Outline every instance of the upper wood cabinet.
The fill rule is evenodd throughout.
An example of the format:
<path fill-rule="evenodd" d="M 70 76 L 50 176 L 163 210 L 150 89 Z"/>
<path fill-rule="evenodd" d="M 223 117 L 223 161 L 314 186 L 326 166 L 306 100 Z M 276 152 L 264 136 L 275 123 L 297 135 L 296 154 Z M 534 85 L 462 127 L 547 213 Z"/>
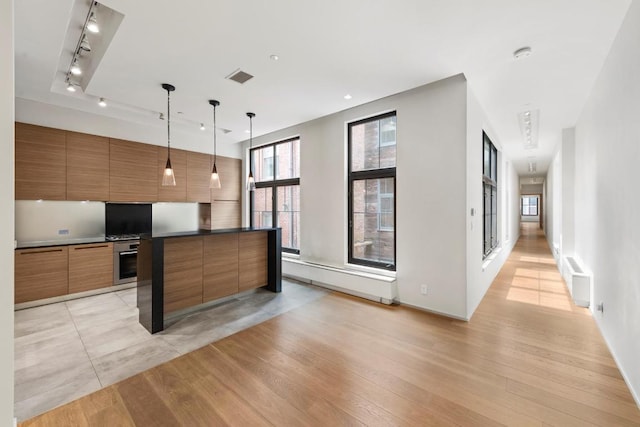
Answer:
<path fill-rule="evenodd" d="M 212 163 L 211 156 L 207 154 L 188 151 L 187 154 L 187 201 L 192 202 L 209 203 L 211 199 L 209 184 L 210 180 Z"/>
<path fill-rule="evenodd" d="M 110 138 L 110 161 L 109 200 L 125 202 L 155 202 L 158 198 L 158 150 L 157 146 L 120 140 Z"/>
<path fill-rule="evenodd" d="M 162 186 L 161 184 L 164 173 L 167 160 L 167 147 L 157 147 L 158 167 L 157 177 L 158 193 L 158 201 L 167 202 L 185 202 L 187 191 L 187 152 L 183 150 L 171 149 L 171 162 L 175 177 L 176 182 L 176 186 Z"/>
<path fill-rule="evenodd" d="M 65 132 L 66 131 L 21 123 L 15 123 L 15 199 L 20 200 L 36 200 L 40 199 L 53 200 L 66 200 L 66 137 Z"/>
<path fill-rule="evenodd" d="M 241 167 L 242 161 L 239 159 L 217 156 L 216 165 L 220 177 L 221 185 L 221 189 L 211 189 L 211 201 L 240 201 L 241 197 L 242 180 L 241 177 Z"/>
<path fill-rule="evenodd" d="M 66 200 L 84 200 L 105 201 L 109 200 L 109 138 L 67 131 L 66 136 Z"/>
<path fill-rule="evenodd" d="M 64 295 L 68 293 L 68 247 L 51 247 L 47 248 L 24 249 L 15 251 L 15 303 L 20 303 Z"/>
<path fill-rule="evenodd" d="M 68 247 L 68 268 L 69 294 L 73 293 L 98 289 L 112 286 L 114 281 L 113 268 L 114 257 L 112 243 L 100 243 L 94 244 L 73 245 Z"/>

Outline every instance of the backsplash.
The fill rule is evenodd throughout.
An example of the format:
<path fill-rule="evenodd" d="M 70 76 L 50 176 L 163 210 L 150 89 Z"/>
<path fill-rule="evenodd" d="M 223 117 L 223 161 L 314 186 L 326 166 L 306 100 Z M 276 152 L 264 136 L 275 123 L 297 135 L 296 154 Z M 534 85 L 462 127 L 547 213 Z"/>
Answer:
<path fill-rule="evenodd" d="M 15 205 L 15 235 L 18 245 L 31 242 L 66 240 L 100 237 L 105 237 L 105 202 L 77 201 L 46 201 L 16 200 Z M 152 227 L 154 233 L 198 230 L 198 203 L 153 203 L 152 208 Z"/>
<path fill-rule="evenodd" d="M 15 205 L 15 237 L 18 242 L 25 242 L 63 240 L 104 236 L 105 228 L 105 208 L 103 202 L 75 201 L 34 201 L 16 200 Z"/>

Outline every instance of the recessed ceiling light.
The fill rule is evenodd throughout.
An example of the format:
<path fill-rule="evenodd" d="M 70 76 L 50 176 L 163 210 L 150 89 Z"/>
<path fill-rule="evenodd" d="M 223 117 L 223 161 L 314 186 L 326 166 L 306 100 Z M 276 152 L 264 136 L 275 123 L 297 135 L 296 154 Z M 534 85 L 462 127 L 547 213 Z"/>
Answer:
<path fill-rule="evenodd" d="M 201 123 L 200 126 L 200 130 L 203 131 L 206 129 L 203 123 Z"/>
<path fill-rule="evenodd" d="M 274 54 L 272 54 L 271 56 L 270 54 L 270 59 L 274 61 L 275 61 L 279 60 L 279 56 Z"/>
<path fill-rule="evenodd" d="M 519 59 L 527 57 L 531 55 L 532 51 L 531 47 L 526 46 L 516 50 L 513 54 L 513 55 L 515 59 Z"/>
<path fill-rule="evenodd" d="M 249 134 L 250 132 L 250 130 L 245 130 L 245 133 Z"/>
<path fill-rule="evenodd" d="M 104 108 L 105 106 L 106 108 L 107 104 L 104 98 L 100 98 L 99 102 L 98 103 L 99 106 Z"/>
<path fill-rule="evenodd" d="M 344 97 L 345 100 L 349 100 L 353 98 L 352 97 L 350 94 L 346 94 Z"/>

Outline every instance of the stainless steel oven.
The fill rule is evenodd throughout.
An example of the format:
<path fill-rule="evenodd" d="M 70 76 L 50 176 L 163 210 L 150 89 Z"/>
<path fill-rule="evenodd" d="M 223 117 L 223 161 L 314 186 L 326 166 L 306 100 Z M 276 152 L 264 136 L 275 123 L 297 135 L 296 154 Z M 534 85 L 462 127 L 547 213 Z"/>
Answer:
<path fill-rule="evenodd" d="M 118 285 L 133 282 L 137 280 L 137 255 L 139 243 L 139 240 L 128 241 L 115 241 L 113 245 L 114 251 L 114 285 Z"/>

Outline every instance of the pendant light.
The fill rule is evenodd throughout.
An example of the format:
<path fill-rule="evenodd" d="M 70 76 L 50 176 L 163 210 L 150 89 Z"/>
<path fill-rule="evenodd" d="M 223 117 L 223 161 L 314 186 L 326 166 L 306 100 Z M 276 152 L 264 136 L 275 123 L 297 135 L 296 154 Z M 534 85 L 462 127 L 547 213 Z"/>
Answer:
<path fill-rule="evenodd" d="M 216 100 L 209 100 L 209 104 L 213 106 L 213 141 L 214 153 L 213 166 L 210 181 L 209 187 L 212 189 L 221 189 L 221 184 L 219 175 L 217 171 L 216 162 L 217 159 L 216 154 L 216 135 L 217 131 L 216 122 L 216 107 L 220 105 L 220 102 Z"/>
<path fill-rule="evenodd" d="M 250 139 L 249 162 L 249 173 L 246 186 L 248 191 L 254 191 L 256 187 L 255 186 L 255 182 L 252 171 L 251 153 L 252 143 L 252 120 L 254 116 L 255 118 L 255 114 L 251 112 L 247 112 L 246 115 L 249 117 L 250 121 Z"/>
<path fill-rule="evenodd" d="M 175 186 L 176 184 L 174 172 L 171 165 L 170 156 L 170 92 L 174 91 L 175 87 L 172 85 L 164 83 L 161 87 L 167 91 L 167 142 L 167 160 L 163 176 L 161 186 Z"/>

